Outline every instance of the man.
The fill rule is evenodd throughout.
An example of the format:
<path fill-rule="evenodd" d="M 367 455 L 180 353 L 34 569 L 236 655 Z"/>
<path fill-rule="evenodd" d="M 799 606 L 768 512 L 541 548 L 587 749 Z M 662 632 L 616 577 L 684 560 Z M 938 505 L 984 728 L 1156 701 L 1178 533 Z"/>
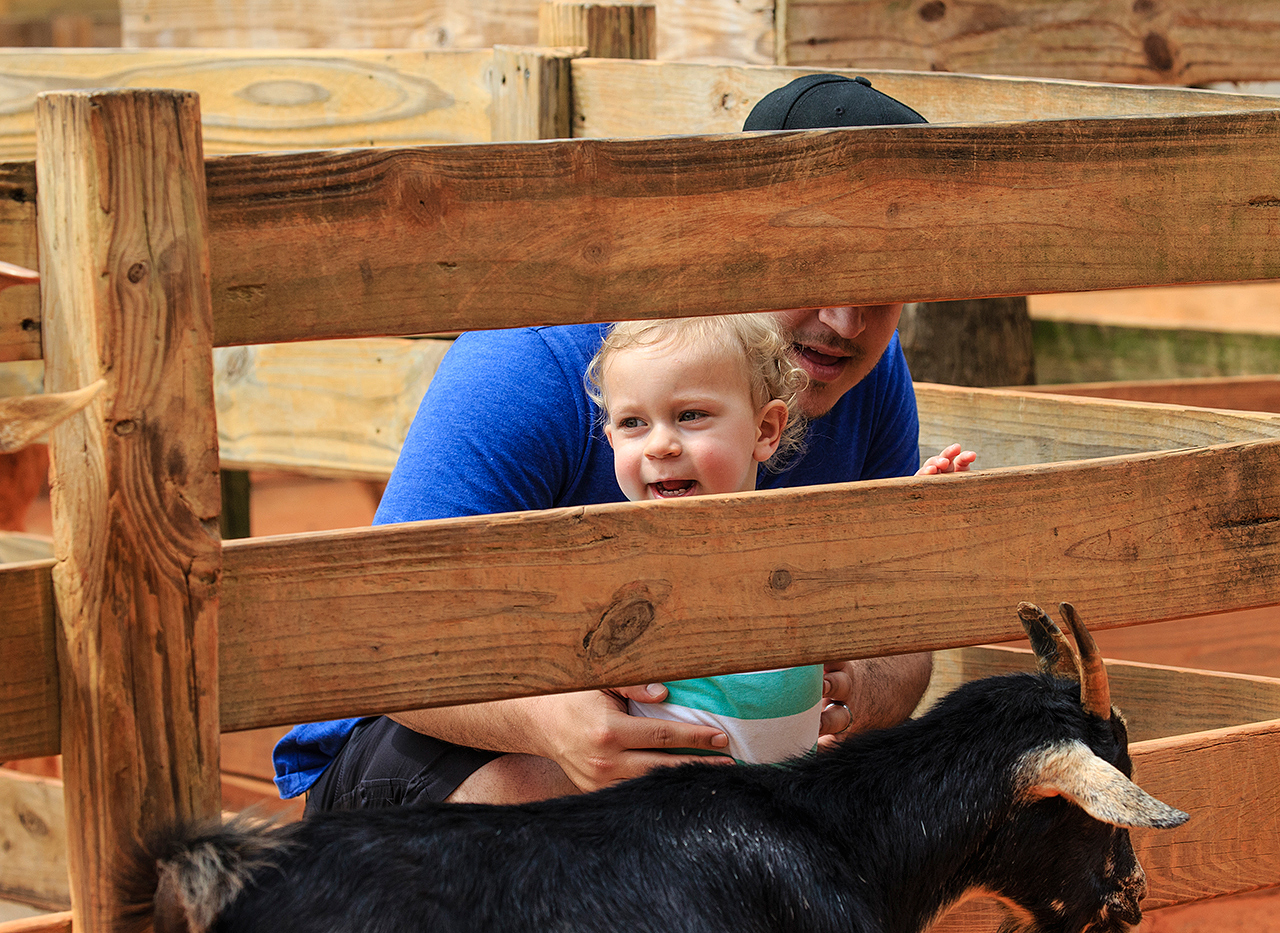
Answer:
<path fill-rule="evenodd" d="M 308 790 L 307 810 L 391 805 L 425 800 L 513 802 L 587 790 L 693 757 L 661 749 L 723 750 L 728 738 L 712 727 L 627 716 L 627 699 L 648 703 L 666 698 L 665 687 L 658 685 L 501 701 L 297 727 L 276 748 L 277 786 L 286 798 Z M 374 520 L 383 523 L 620 501 L 611 454 L 583 385 L 583 374 L 603 335 L 601 324 L 463 334 L 455 343 L 431 383 Z M 829 307 L 776 312 L 794 340 L 795 359 L 812 379 L 800 405 L 812 419 L 805 454 L 777 473 L 761 473 L 760 488 L 800 486 L 913 474 L 918 466 L 918 424 L 911 380 L 895 334 L 901 304 L 856 307 Z M 928 683 L 932 663 L 928 654 L 826 665 L 823 694 L 832 702 L 822 717 L 826 735 L 890 725 L 909 715 Z M 870 87 L 866 80 L 810 74 L 768 95 L 754 108 L 743 129 L 791 129 L 926 122 L 916 112 Z M 953 446 L 925 464 L 927 473 L 965 469 L 972 456 Z"/>

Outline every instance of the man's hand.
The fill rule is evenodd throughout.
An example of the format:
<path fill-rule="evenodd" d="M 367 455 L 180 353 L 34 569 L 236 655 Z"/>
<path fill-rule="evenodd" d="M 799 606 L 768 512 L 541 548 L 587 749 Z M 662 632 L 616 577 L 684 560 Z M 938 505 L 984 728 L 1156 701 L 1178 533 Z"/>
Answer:
<path fill-rule="evenodd" d="M 824 698 L 828 704 L 822 714 L 818 746 L 820 750 L 833 747 L 848 735 L 893 726 L 910 716 L 927 688 L 932 673 L 932 654 L 926 653 L 827 663 L 824 668 Z"/>
<path fill-rule="evenodd" d="M 576 787 L 586 792 L 645 773 L 653 768 L 690 762 L 733 763 L 727 755 L 700 756 L 665 753 L 659 749 L 677 748 L 724 752 L 729 742 L 726 734 L 712 727 L 628 715 L 627 698 L 640 702 L 661 702 L 668 694 L 662 683 L 603 691 L 591 691 L 535 698 L 538 705 L 537 726 L 540 732 L 537 753 L 556 761 Z"/>
<path fill-rule="evenodd" d="M 976 459 L 976 453 L 972 451 L 963 451 L 960 444 L 952 444 L 943 450 L 939 455 L 928 458 L 915 475 L 920 476 L 959 472 L 967 472 Z"/>

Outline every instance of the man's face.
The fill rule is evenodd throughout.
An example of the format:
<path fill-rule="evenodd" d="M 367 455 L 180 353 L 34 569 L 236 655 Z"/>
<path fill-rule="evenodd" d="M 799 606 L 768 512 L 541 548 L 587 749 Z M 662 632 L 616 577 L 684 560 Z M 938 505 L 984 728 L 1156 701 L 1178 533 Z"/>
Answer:
<path fill-rule="evenodd" d="M 810 384 L 801 397 L 801 408 L 807 416 L 816 417 L 828 412 L 842 395 L 868 375 L 883 355 L 897 326 L 903 304 L 789 310 L 774 312 L 793 345 L 793 358 L 810 376 Z"/>

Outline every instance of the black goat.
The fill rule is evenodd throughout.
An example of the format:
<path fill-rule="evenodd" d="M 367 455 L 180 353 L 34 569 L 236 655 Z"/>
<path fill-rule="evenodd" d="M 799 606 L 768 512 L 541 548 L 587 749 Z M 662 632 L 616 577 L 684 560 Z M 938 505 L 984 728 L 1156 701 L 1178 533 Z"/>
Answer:
<path fill-rule="evenodd" d="M 518 806 L 440 805 L 391 810 L 333 812 L 269 830 L 246 822 L 179 833 L 139 861 L 140 917 L 155 911 L 155 931 L 336 931 L 500 931 L 504 933 L 687 931 L 803 931 L 915 933 L 968 893 L 992 893 L 1012 909 L 1008 930 L 1107 933 L 1138 923 L 1146 883 L 1124 827 L 1173 827 L 1188 818 L 1133 785 L 1125 724 L 1112 710 L 1101 658 L 1069 605 L 1060 607 L 1077 638 L 1078 652 L 1041 610 L 1024 602 L 1018 610 L 1040 660 L 1041 673 L 988 678 L 962 686 L 919 720 L 847 740 L 837 749 L 777 765 L 666 768 L 592 794 Z"/>

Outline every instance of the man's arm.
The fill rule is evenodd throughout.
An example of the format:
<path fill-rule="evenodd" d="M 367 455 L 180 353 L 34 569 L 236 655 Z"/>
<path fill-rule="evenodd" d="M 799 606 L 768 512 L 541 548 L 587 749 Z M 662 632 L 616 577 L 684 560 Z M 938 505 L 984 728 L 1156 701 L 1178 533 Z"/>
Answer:
<path fill-rule="evenodd" d="M 628 696 L 640 702 L 656 702 L 666 698 L 667 690 L 660 684 L 609 691 L 593 691 L 488 702 L 394 714 L 390 718 L 408 728 L 461 745 L 504 752 L 534 755 L 554 761 L 577 788 L 586 792 L 643 773 L 657 766 L 677 764 L 692 760 L 730 763 L 729 758 L 669 754 L 658 749 L 681 748 L 723 751 L 729 743 L 724 733 L 714 727 L 630 716 L 625 702 Z"/>

